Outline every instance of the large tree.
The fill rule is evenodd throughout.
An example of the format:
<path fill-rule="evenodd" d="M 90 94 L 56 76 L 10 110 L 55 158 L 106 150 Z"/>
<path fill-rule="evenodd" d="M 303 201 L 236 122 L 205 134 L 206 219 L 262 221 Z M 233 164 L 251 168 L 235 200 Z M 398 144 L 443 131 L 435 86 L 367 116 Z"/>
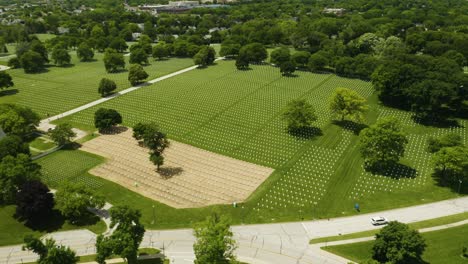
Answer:
<path fill-rule="evenodd" d="M 145 232 L 144 226 L 140 222 L 141 212 L 128 206 L 115 206 L 110 209 L 111 223 L 110 227 L 112 228 L 116 227 L 113 233 L 109 236 L 105 237 L 102 235 L 97 236 L 96 245 L 97 252 L 96 261 L 101 264 L 105 263 L 105 259 L 113 254 L 119 255 L 123 258 L 130 264 L 136 264 L 137 262 L 138 249 Z"/>
<path fill-rule="evenodd" d="M 58 66 L 62 66 L 70 64 L 71 58 L 71 57 L 66 49 L 58 47 L 56 47 L 53 51 L 51 56 L 54 63 L 58 65 Z"/>
<path fill-rule="evenodd" d="M 123 55 L 112 49 L 106 49 L 103 59 L 106 71 L 110 73 L 116 72 L 120 69 L 121 69 L 125 68 L 125 61 Z"/>
<path fill-rule="evenodd" d="M 283 117 L 288 124 L 288 130 L 293 131 L 302 129 L 307 128 L 312 126 L 313 122 L 317 120 L 317 117 L 314 110 L 313 106 L 303 99 L 296 99 L 298 100 L 293 100 L 288 103 L 284 112 L 283 113 Z"/>
<path fill-rule="evenodd" d="M 94 55 L 94 53 L 91 47 L 85 42 L 84 42 L 80 44 L 77 50 L 77 55 L 81 62 L 82 61 L 90 61 L 93 59 Z"/>
<path fill-rule="evenodd" d="M 133 64 L 137 64 L 144 65 L 148 64 L 148 55 L 142 48 L 138 48 L 136 49 L 132 49 L 132 51 L 130 53 L 129 63 Z"/>
<path fill-rule="evenodd" d="M 99 131 L 103 131 L 109 129 L 118 124 L 122 124 L 122 117 L 116 110 L 112 109 L 99 108 L 95 113 L 94 118 L 94 122 L 95 126 Z"/>
<path fill-rule="evenodd" d="M 29 156 L 25 154 L 19 153 L 16 157 L 12 156 L 7 156 L 2 159 L 0 163 L 0 204 L 9 204 L 13 203 L 16 199 L 16 195 L 21 186 L 26 182 L 35 179 L 39 179 L 40 173 L 40 166 L 32 162 Z"/>
<path fill-rule="evenodd" d="M 46 239 L 44 244 L 40 239 L 32 237 L 31 235 L 27 235 L 24 239 L 24 243 L 23 250 L 26 249 L 31 250 L 38 255 L 39 255 L 39 259 L 37 261 L 38 264 L 63 264 L 65 263 L 70 264 L 74 264 L 78 262 L 75 252 L 70 249 L 69 247 L 60 245 L 56 245 L 54 239 Z"/>
<path fill-rule="evenodd" d="M 461 146 L 463 145 L 461 136 L 457 134 L 453 133 L 449 133 L 439 137 L 429 137 L 427 141 L 428 146 L 427 147 L 427 151 L 431 153 L 434 153 L 445 147 L 450 147 Z"/>
<path fill-rule="evenodd" d="M 14 84 L 12 80 L 12 78 L 8 73 L 4 71 L 0 71 L 0 89 L 4 90 L 2 89 L 8 88 L 14 86 Z"/>
<path fill-rule="evenodd" d="M 0 140 L 0 162 L 4 157 L 9 156 L 17 157 L 19 153 L 20 154 L 23 154 L 30 155 L 29 143 L 23 141 L 19 136 L 13 135 L 8 135 L 6 136 Z"/>
<path fill-rule="evenodd" d="M 76 133 L 72 130 L 72 126 L 70 124 L 66 123 L 62 123 L 60 124 L 59 124 L 52 130 L 49 133 L 50 138 L 59 146 L 61 146 L 70 143 L 72 139 L 76 136 Z"/>
<path fill-rule="evenodd" d="M 215 263 L 220 264 L 228 264 L 235 260 L 234 251 L 236 248 L 235 240 L 233 238 L 233 234 L 230 228 L 229 222 L 227 218 L 214 213 L 203 222 L 196 225 L 194 229 L 194 234 L 196 238 L 196 241 L 193 246 L 196 258 L 195 260 L 195 264 Z"/>
<path fill-rule="evenodd" d="M 281 47 L 276 49 L 271 52 L 270 58 L 270 62 L 276 65 L 280 65 L 291 60 L 291 57 L 289 48 L 285 47 Z"/>
<path fill-rule="evenodd" d="M 346 88 L 337 88 L 334 92 L 330 99 L 329 107 L 332 113 L 333 114 L 340 117 L 342 122 L 345 118 L 349 118 L 361 122 L 364 118 L 364 114 L 368 108 L 366 103 L 366 99 L 353 90 Z"/>
<path fill-rule="evenodd" d="M 207 46 L 203 46 L 194 57 L 194 63 L 200 67 L 205 67 L 209 65 L 213 64 L 214 60 L 215 60 L 216 52 L 213 48 L 214 47 Z"/>
<path fill-rule="evenodd" d="M 239 52 L 239 56 L 245 56 L 245 57 L 249 62 L 256 63 L 260 63 L 267 59 L 268 57 L 268 53 L 266 49 L 262 44 L 258 43 L 252 43 L 246 45 L 241 48 Z"/>
<path fill-rule="evenodd" d="M 150 160 L 156 165 L 158 170 L 164 162 L 163 151 L 169 146 L 169 142 L 165 133 L 162 132 L 159 127 L 156 123 L 149 123 L 145 124 L 141 123 L 137 123 L 133 129 L 133 137 L 141 143 L 150 150 Z"/>
<path fill-rule="evenodd" d="M 53 195 L 45 184 L 38 180 L 31 180 L 27 181 L 20 186 L 19 190 L 16 195 L 16 212 L 15 216 L 22 220 L 26 221 L 28 223 L 36 223 L 45 220 L 51 213 L 54 206 L 54 199 Z"/>
<path fill-rule="evenodd" d="M 156 45 L 152 48 L 152 54 L 153 58 L 161 60 L 162 59 L 168 56 L 169 56 L 169 51 L 167 45 L 164 43 L 160 43 Z"/>
<path fill-rule="evenodd" d="M 20 63 L 26 73 L 36 73 L 41 71 L 45 69 L 45 61 L 43 57 L 38 53 L 31 50 L 26 52 L 20 57 Z"/>
<path fill-rule="evenodd" d="M 107 96 L 115 90 L 117 89 L 117 86 L 115 82 L 114 81 L 107 78 L 102 78 L 99 84 L 98 91 L 101 95 L 103 97 Z"/>
<path fill-rule="evenodd" d="M 57 209 L 61 211 L 62 215 L 69 219 L 73 222 L 78 222 L 83 219 L 85 219 L 91 214 L 88 210 L 88 208 L 94 208 L 101 209 L 105 204 L 104 197 L 100 195 L 90 188 L 83 184 L 72 184 L 70 183 L 65 185 L 57 191 L 55 198 L 56 204 Z"/>
<path fill-rule="evenodd" d="M 468 147 L 460 146 L 455 146 L 453 147 L 446 147 L 442 148 L 437 152 L 433 155 L 432 162 L 435 169 L 435 173 L 446 183 L 451 183 L 456 182 L 460 180 L 468 181 Z"/>
<path fill-rule="evenodd" d="M 404 132 L 402 132 L 400 122 L 394 117 L 381 119 L 375 124 L 360 131 L 360 152 L 365 161 L 365 163 L 368 168 L 379 169 L 386 168 L 390 165 L 398 162 L 400 158 L 404 156 L 405 147 L 408 141 Z"/>
<path fill-rule="evenodd" d="M 40 118 L 38 115 L 29 108 L 12 104 L 0 104 L 0 126 L 5 133 L 10 134 L 17 135 L 23 137 L 35 131 L 37 125 L 39 124 Z"/>
<path fill-rule="evenodd" d="M 284 76 L 291 76 L 296 70 L 296 65 L 290 60 L 283 62 L 279 65 L 280 71 L 280 73 Z"/>
<path fill-rule="evenodd" d="M 408 225 L 394 221 L 385 226 L 376 236 L 376 239 L 372 250 L 373 258 L 381 263 L 392 263 L 396 264 L 419 263 L 426 246 L 425 242 L 421 235 L 415 230 L 410 229 Z"/>
<path fill-rule="evenodd" d="M 130 66 L 128 77 L 129 82 L 134 86 L 139 84 L 143 81 L 149 76 L 140 64 L 134 64 Z"/>

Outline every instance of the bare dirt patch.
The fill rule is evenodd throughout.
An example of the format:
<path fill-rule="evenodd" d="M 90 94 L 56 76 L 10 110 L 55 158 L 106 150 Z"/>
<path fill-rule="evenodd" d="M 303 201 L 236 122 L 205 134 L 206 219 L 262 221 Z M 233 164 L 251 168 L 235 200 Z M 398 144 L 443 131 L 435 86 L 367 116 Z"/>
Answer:
<path fill-rule="evenodd" d="M 129 129 L 120 133 L 103 135 L 83 144 L 81 150 L 93 153 L 108 158 L 107 162 L 91 170 L 90 173 L 115 182 L 133 191 L 176 208 L 188 208 L 201 207 L 216 204 L 224 204 L 243 201 L 272 173 L 273 169 L 242 161 L 207 151 L 185 144 L 171 140 L 171 146 L 165 150 L 165 163 L 158 172 L 149 160 L 148 149 L 139 146 L 137 142 L 132 136 L 132 130 Z"/>

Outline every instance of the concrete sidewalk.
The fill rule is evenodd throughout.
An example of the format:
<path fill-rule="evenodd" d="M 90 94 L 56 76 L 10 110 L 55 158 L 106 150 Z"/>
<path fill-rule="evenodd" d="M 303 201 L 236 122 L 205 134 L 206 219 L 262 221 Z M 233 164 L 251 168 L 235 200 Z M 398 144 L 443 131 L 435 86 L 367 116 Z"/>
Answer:
<path fill-rule="evenodd" d="M 322 250 L 314 245 L 309 245 L 310 239 L 364 231 L 382 228 L 371 225 L 370 218 L 376 215 L 381 215 L 393 220 L 397 220 L 406 223 L 421 221 L 464 212 L 468 211 L 468 197 L 464 197 L 450 200 L 369 214 L 315 221 L 233 226 L 232 230 L 239 247 L 236 252 L 238 259 L 253 264 L 263 264 L 268 263 L 291 264 L 304 263 L 323 264 L 348 263 L 345 259 Z M 149 247 L 158 248 L 175 264 L 187 263 L 193 263 L 194 256 L 192 247 L 195 240 L 191 229 L 181 229 L 177 230 L 148 230 L 145 234 L 141 247 L 145 248 Z M 68 246 L 77 251 L 78 255 L 86 255 L 95 253 L 94 247 L 96 235 L 86 229 L 48 234 L 48 237 L 52 237 L 62 244 Z M 0 263 L 18 263 L 32 261 L 36 258 L 31 252 L 21 251 L 21 245 L 6 247 L 0 247 Z M 447 228 L 455 225 L 454 224 L 428 229 L 432 231 L 438 228 Z"/>

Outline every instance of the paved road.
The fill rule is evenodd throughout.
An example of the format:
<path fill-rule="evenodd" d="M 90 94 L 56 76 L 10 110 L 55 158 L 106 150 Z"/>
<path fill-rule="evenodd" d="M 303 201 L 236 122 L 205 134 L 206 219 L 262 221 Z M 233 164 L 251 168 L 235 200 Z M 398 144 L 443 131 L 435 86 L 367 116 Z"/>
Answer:
<path fill-rule="evenodd" d="M 347 263 L 347 260 L 319 249 L 317 246 L 312 246 L 308 243 L 310 239 L 357 232 L 380 228 L 372 226 L 369 221 L 373 215 L 382 215 L 392 220 L 396 220 L 407 223 L 420 221 L 464 212 L 468 211 L 468 197 L 455 199 L 375 213 L 326 220 L 269 224 L 232 226 L 232 230 L 239 247 L 236 253 L 239 259 L 252 264 L 278 263 L 283 264 L 304 264 L 308 263 L 319 264 L 330 264 Z M 184 264 L 193 263 L 194 256 L 192 247 L 194 240 L 191 229 L 182 229 L 178 230 L 148 230 L 140 247 L 153 247 L 164 249 L 164 253 L 176 264 Z M 73 231 L 53 233 L 48 235 L 63 244 L 71 247 L 80 255 L 94 254 L 95 235 L 86 229 Z M 0 247 L 0 263 L 20 263 L 35 260 L 34 254 L 21 250 L 21 246 L 12 246 L 8 247 Z"/>

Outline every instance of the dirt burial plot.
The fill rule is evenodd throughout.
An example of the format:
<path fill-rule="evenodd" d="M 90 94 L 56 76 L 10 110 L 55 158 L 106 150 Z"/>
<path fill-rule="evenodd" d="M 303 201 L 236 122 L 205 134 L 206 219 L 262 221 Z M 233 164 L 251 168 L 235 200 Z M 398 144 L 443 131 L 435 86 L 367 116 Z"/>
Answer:
<path fill-rule="evenodd" d="M 182 143 L 172 141 L 170 146 L 165 152 L 165 163 L 158 173 L 149 159 L 148 150 L 138 145 L 137 141 L 132 136 L 132 129 L 120 133 L 101 136 L 85 143 L 80 149 L 108 158 L 106 163 L 91 170 L 90 173 L 117 183 L 133 191 L 176 208 L 190 208 L 206 206 L 216 204 L 224 204 L 243 201 L 272 173 L 273 169 L 238 160 L 210 152 Z"/>

